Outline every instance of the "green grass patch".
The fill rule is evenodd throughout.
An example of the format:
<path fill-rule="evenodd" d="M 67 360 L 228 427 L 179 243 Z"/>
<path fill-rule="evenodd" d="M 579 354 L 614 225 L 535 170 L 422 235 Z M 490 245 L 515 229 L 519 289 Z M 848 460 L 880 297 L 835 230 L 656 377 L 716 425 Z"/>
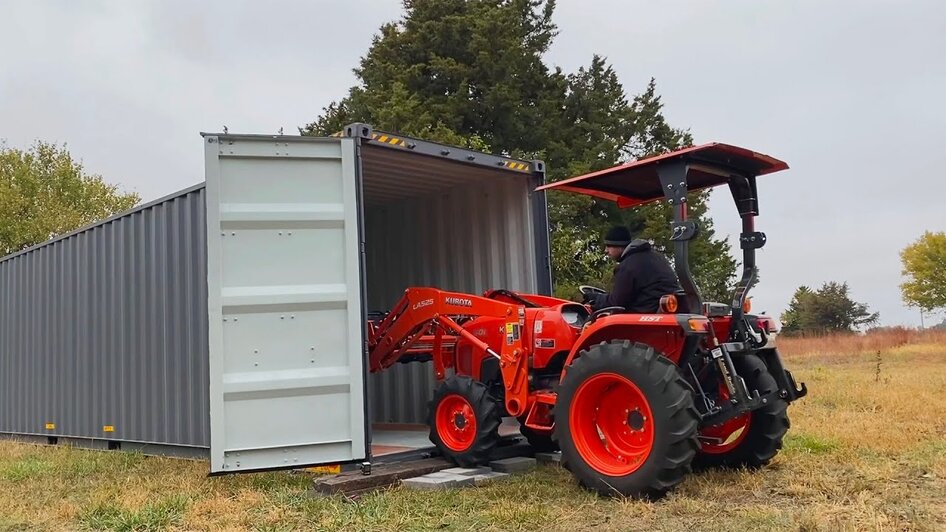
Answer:
<path fill-rule="evenodd" d="M 54 469 L 53 465 L 50 461 L 34 456 L 28 456 L 8 464 L 0 468 L 0 478 L 5 480 L 17 482 L 41 476 L 50 472 Z"/>
<path fill-rule="evenodd" d="M 180 524 L 189 502 L 188 498 L 182 495 L 172 495 L 159 501 L 136 510 L 131 510 L 109 502 L 97 504 L 83 512 L 79 519 L 82 524 L 94 530 L 127 531 L 154 531 L 163 530 L 172 525 Z"/>
<path fill-rule="evenodd" d="M 804 433 L 790 431 L 787 435 L 784 441 L 784 447 L 786 451 L 818 455 L 827 454 L 837 450 L 841 447 L 840 443 L 832 439 Z"/>

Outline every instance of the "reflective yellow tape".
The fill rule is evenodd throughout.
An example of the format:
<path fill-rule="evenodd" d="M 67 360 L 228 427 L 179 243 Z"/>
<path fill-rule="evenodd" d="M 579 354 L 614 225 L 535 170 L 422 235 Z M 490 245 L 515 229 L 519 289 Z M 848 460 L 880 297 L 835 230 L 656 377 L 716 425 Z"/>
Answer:
<path fill-rule="evenodd" d="M 385 135 L 382 135 L 378 140 L 381 142 L 387 142 L 387 141 L 389 137 Z"/>
<path fill-rule="evenodd" d="M 305 471 L 316 473 L 322 473 L 337 474 L 341 472 L 341 466 L 337 464 L 336 465 L 314 466 L 305 468 Z"/>

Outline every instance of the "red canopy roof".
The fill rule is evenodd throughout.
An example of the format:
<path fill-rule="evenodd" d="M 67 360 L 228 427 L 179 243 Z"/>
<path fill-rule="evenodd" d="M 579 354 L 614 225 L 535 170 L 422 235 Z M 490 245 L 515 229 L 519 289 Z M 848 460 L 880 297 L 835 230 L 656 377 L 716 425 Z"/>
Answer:
<path fill-rule="evenodd" d="M 695 190 L 727 184 L 733 174 L 747 177 L 762 175 L 786 169 L 788 165 L 778 159 L 743 148 L 720 143 L 708 143 L 590 173 L 541 186 L 537 190 L 560 190 L 585 194 L 617 202 L 622 207 L 638 206 L 664 197 L 657 171 L 657 166 L 673 161 L 683 160 L 689 163 L 688 190 Z"/>

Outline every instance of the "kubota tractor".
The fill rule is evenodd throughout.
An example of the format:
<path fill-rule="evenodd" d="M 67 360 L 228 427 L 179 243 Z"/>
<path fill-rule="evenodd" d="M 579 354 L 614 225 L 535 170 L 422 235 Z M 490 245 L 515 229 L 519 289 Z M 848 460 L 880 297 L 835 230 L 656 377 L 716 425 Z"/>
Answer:
<path fill-rule="evenodd" d="M 771 317 L 750 314 L 747 293 L 756 275 L 756 252 L 767 240 L 753 225 L 758 212 L 756 177 L 788 168 L 784 162 L 742 148 L 716 143 L 689 148 L 540 187 L 586 194 L 632 207 L 663 199 L 673 208 L 672 234 L 674 266 L 683 290 L 663 297 L 657 314 L 635 314 L 616 307 L 592 311 L 585 305 L 550 297 L 494 289 L 480 296 L 447 292 L 432 288 L 409 288 L 393 310 L 368 323 L 371 371 L 409 360 L 431 360 L 439 383 L 430 406 L 430 438 L 444 455 L 462 466 L 486 461 L 499 439 L 498 429 L 503 416 L 518 417 L 522 433 L 537 450 L 561 449 L 563 463 L 585 486 L 601 493 L 634 496 L 658 496 L 679 483 L 694 465 L 758 468 L 773 459 L 789 426 L 786 406 L 807 393 L 784 367 L 774 342 L 778 326 Z M 730 304 L 704 302 L 689 270 L 688 245 L 700 228 L 687 218 L 687 191 L 728 184 L 742 221 L 743 274 Z M 583 293 L 599 290 L 582 286 Z"/>

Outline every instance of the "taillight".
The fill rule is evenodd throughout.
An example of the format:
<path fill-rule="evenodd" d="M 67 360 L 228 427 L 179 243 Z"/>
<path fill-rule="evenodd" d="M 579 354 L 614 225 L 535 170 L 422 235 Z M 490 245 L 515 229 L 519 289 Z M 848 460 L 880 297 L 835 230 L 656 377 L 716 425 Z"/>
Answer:
<path fill-rule="evenodd" d="M 708 320 L 704 317 L 700 317 L 696 318 L 690 318 L 688 321 L 688 325 L 691 331 L 702 332 L 706 332 L 708 329 Z"/>
<path fill-rule="evenodd" d="M 778 333 L 778 324 L 775 319 L 770 318 L 768 319 L 760 319 L 758 323 L 760 328 L 764 329 L 767 333 Z"/>
<path fill-rule="evenodd" d="M 677 312 L 678 308 L 678 301 L 675 295 L 671 295 L 662 296 L 659 304 L 661 312 L 668 313 L 673 313 Z"/>

